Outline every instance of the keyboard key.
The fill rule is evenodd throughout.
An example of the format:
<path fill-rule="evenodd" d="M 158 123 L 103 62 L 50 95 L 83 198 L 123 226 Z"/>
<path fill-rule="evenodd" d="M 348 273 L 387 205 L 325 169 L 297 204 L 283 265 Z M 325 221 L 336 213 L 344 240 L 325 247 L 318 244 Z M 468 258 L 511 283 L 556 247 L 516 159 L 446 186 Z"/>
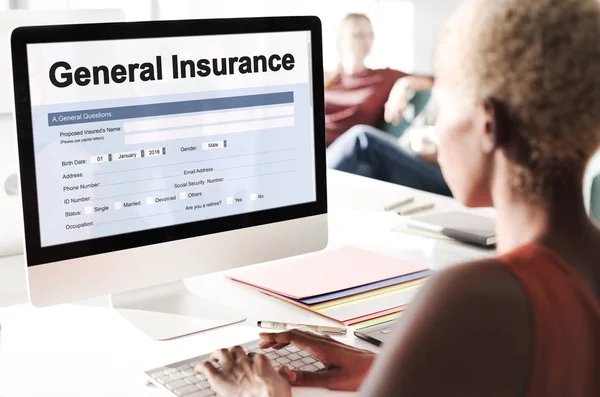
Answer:
<path fill-rule="evenodd" d="M 300 351 L 300 349 L 293 345 L 290 345 L 286 347 L 286 351 L 287 350 L 291 353 L 296 353 Z"/>
<path fill-rule="evenodd" d="M 259 345 L 258 344 L 254 344 L 250 346 L 247 349 L 248 351 L 252 351 L 257 350 L 259 349 Z"/>
<path fill-rule="evenodd" d="M 186 395 L 185 397 L 211 397 L 217 395 L 210 389 L 204 389 L 206 390 L 202 390 L 195 392 L 194 392 L 191 394 Z"/>
<path fill-rule="evenodd" d="M 301 360 L 302 361 L 306 364 L 311 364 L 315 362 L 316 360 L 313 358 L 309 356 L 310 357 L 306 357 Z"/>
<path fill-rule="evenodd" d="M 182 365 L 176 368 L 177 370 L 181 372 L 192 367 L 189 366 L 191 365 L 185 364 L 183 365 Z"/>
<path fill-rule="evenodd" d="M 160 384 L 163 384 L 168 383 L 173 381 L 173 379 L 168 375 L 164 375 L 156 379 Z"/>
<path fill-rule="evenodd" d="M 311 354 L 306 351 L 302 351 L 304 350 L 300 351 L 299 350 L 298 354 L 303 357 L 306 357 L 311 356 L 309 355 Z"/>
<path fill-rule="evenodd" d="M 196 378 L 200 381 L 204 381 L 207 380 L 206 376 L 203 374 L 196 374 Z"/>
<path fill-rule="evenodd" d="M 275 360 L 279 358 L 279 355 L 275 354 L 277 353 L 271 352 L 267 354 L 266 353 L 266 357 L 270 360 Z"/>
<path fill-rule="evenodd" d="M 196 374 L 195 370 L 191 368 L 190 369 L 186 369 L 182 371 L 183 374 L 187 376 L 192 376 Z"/>
<path fill-rule="evenodd" d="M 321 370 L 325 369 L 325 367 L 323 363 L 316 361 L 318 362 L 313 363 L 312 365 L 316 366 L 319 370 Z"/>
<path fill-rule="evenodd" d="M 187 385 L 187 386 L 180 388 L 174 390 L 174 392 L 177 396 L 182 397 L 192 393 L 200 390 L 194 385 Z"/>
<path fill-rule="evenodd" d="M 173 381 L 169 383 L 165 384 L 165 387 L 172 391 L 188 385 L 185 381 L 180 379 L 180 380 Z"/>
<path fill-rule="evenodd" d="M 289 360 L 293 361 L 300 360 L 302 357 L 296 353 L 293 353 L 286 356 Z"/>
<path fill-rule="evenodd" d="M 318 371 L 318 368 L 315 366 L 311 364 L 309 365 L 305 365 L 305 366 L 300 368 L 300 370 L 310 372 L 314 372 Z"/>
<path fill-rule="evenodd" d="M 167 368 L 162 368 L 158 370 L 157 371 L 157 372 L 152 373 L 151 376 L 154 379 L 158 379 L 160 377 L 165 375 L 164 370 Z"/>
<path fill-rule="evenodd" d="M 199 365 L 203 363 L 205 361 L 195 361 L 189 364 L 192 367 L 190 368 L 194 368 Z"/>
<path fill-rule="evenodd" d="M 200 389 L 205 389 L 210 387 L 210 385 L 207 381 L 203 380 L 205 381 L 201 381 L 197 383 L 196 382 L 196 387 L 198 387 Z"/>
<path fill-rule="evenodd" d="M 291 361 L 285 357 L 281 357 L 275 360 L 277 361 L 277 362 L 282 365 L 290 363 Z"/>
<path fill-rule="evenodd" d="M 191 375 L 193 376 L 189 376 L 183 379 L 188 384 L 194 384 L 198 382 L 198 380 L 195 375 Z"/>
<path fill-rule="evenodd" d="M 296 360 L 298 361 L 291 362 L 291 364 L 290 364 L 292 367 L 297 369 L 301 367 L 306 365 L 305 363 L 300 360 Z"/>
<path fill-rule="evenodd" d="M 178 380 L 183 378 L 186 376 L 182 373 L 178 372 L 174 372 L 169 375 L 173 380 Z"/>
<path fill-rule="evenodd" d="M 165 375 L 171 375 L 169 374 L 173 373 L 178 371 L 174 368 L 166 368 L 164 371 Z"/>

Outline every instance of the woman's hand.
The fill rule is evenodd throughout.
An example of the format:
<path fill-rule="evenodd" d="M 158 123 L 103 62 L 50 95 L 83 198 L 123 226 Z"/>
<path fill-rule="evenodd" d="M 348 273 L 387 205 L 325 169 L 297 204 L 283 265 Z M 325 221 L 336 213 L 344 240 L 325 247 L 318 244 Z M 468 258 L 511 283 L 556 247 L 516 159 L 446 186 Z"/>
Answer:
<path fill-rule="evenodd" d="M 418 76 L 406 76 L 396 81 L 391 91 L 385 106 L 384 117 L 385 121 L 394 125 L 398 125 L 403 119 L 403 114 L 415 92 L 430 90 L 433 86 L 434 81 L 432 77 Z"/>
<path fill-rule="evenodd" d="M 322 336 L 296 330 L 280 333 L 266 333 L 260 334 L 262 341 L 259 347 L 280 349 L 291 343 L 299 348 L 305 350 L 318 360 L 325 365 L 325 370 L 318 372 L 308 372 L 297 370 L 292 370 L 286 367 L 281 367 L 280 372 L 286 376 L 290 384 L 294 386 L 324 387 L 334 390 L 354 391 L 358 389 L 367 375 L 375 358 L 375 354 L 369 351 L 357 349 L 337 341 L 327 336 Z"/>
<path fill-rule="evenodd" d="M 437 138 L 435 134 L 435 127 L 421 127 L 421 128 L 410 130 L 410 146 L 414 154 L 424 160 L 433 163 L 437 163 L 438 153 L 438 145 Z"/>
<path fill-rule="evenodd" d="M 398 125 L 403 119 L 403 114 L 409 103 L 412 91 L 409 87 L 409 79 L 407 76 L 396 81 L 392 89 L 385 105 L 384 116 L 385 121 L 394 125 Z"/>
<path fill-rule="evenodd" d="M 246 354 L 242 347 L 236 346 L 230 350 L 222 349 L 212 354 L 210 361 L 218 362 L 222 368 L 219 372 L 212 363 L 207 362 L 197 366 L 194 370 L 205 375 L 213 390 L 221 397 L 291 397 L 291 388 L 286 379 L 276 372 L 268 358 L 261 354 Z"/>

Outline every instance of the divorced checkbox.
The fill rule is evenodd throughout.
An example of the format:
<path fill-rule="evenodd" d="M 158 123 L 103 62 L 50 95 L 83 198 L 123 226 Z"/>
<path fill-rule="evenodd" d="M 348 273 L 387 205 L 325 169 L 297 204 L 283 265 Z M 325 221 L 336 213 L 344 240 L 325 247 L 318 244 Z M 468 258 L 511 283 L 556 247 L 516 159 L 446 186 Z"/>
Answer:
<path fill-rule="evenodd" d="M 154 204 L 154 198 L 152 197 L 147 197 L 146 202 L 147 205 L 151 205 Z"/>

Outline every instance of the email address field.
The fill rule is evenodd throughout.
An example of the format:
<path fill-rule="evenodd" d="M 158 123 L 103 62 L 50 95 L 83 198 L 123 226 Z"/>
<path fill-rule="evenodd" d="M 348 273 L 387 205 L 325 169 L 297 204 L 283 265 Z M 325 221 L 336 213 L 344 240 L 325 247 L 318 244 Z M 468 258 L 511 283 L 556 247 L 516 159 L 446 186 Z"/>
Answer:
<path fill-rule="evenodd" d="M 265 130 L 279 128 L 290 127 L 294 126 L 295 122 L 294 117 L 283 117 L 279 118 L 258 120 L 244 121 L 223 124 L 194 126 L 189 128 L 182 128 L 174 130 L 163 130 L 152 132 L 129 134 L 125 134 L 125 145 L 167 141 L 171 140 L 184 139 L 216 135 Z"/>

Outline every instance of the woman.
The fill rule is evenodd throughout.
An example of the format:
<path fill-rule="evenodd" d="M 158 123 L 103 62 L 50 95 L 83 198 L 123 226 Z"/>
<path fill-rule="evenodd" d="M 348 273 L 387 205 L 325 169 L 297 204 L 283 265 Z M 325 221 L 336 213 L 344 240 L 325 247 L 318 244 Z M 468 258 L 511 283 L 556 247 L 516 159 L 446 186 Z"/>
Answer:
<path fill-rule="evenodd" d="M 401 121 L 403 112 L 407 104 L 409 92 L 431 88 L 432 79 L 426 77 L 408 76 L 405 72 L 389 69 L 370 69 L 366 67 L 365 60 L 371 52 L 374 38 L 372 26 L 368 17 L 363 14 L 349 14 L 342 21 L 338 34 L 337 42 L 339 62 L 335 71 L 325 76 L 325 114 L 327 146 L 341 135 L 355 125 L 361 125 L 377 126 L 385 119 L 396 124 Z"/>
<path fill-rule="evenodd" d="M 497 210 L 498 258 L 453 267 L 436 275 L 425 287 L 401 322 L 397 342 L 387 345 L 379 358 L 325 338 L 296 332 L 262 335 L 264 347 L 281 347 L 290 342 L 308 350 L 327 365 L 328 370 L 312 374 L 283 369 L 280 375 L 266 365 L 263 356 L 246 357 L 238 348 L 218 352 L 215 356 L 225 368 L 218 373 L 210 363 L 200 367 L 221 396 L 291 396 L 291 385 L 315 385 L 334 389 L 359 390 L 361 396 L 457 396 L 600 397 L 600 232 L 590 220 L 583 206 L 582 183 L 585 166 L 600 144 L 600 3 L 596 0 L 469 0 L 461 7 L 446 30 L 437 55 L 435 101 L 438 109 L 439 159 L 444 174 L 457 200 L 470 207 L 494 205 Z"/>

